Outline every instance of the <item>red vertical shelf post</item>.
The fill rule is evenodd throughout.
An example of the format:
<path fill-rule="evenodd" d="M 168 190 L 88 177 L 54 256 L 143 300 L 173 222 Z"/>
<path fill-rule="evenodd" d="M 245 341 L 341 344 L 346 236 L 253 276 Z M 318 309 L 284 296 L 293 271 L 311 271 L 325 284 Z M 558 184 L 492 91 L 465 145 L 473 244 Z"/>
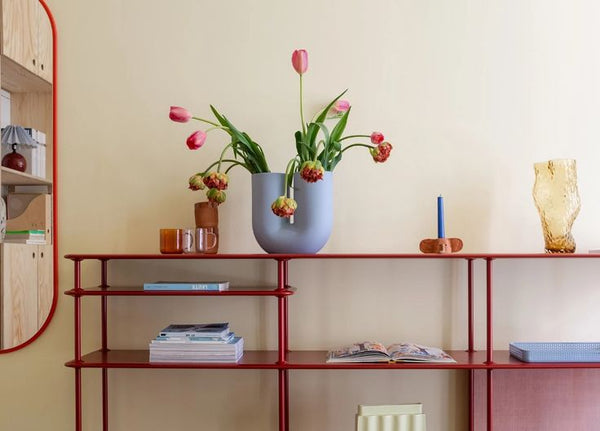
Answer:
<path fill-rule="evenodd" d="M 278 371 L 279 403 L 279 431 L 287 431 L 289 428 L 289 417 L 288 419 L 289 409 L 288 371 L 285 367 L 288 348 L 288 335 L 287 296 L 280 294 L 287 288 L 288 276 L 288 259 L 277 258 L 277 290 L 279 294 L 277 297 L 278 305 L 278 358 L 277 363 L 279 366 Z"/>
<path fill-rule="evenodd" d="M 467 352 L 471 355 L 474 351 L 474 340 L 473 317 L 473 258 L 467 258 L 467 302 L 468 338 L 468 345 Z M 475 371 L 472 369 L 468 371 L 469 375 L 468 378 L 469 396 L 468 400 L 469 418 L 469 431 L 474 431 L 474 393 L 475 389 L 474 384 L 474 375 Z"/>
<path fill-rule="evenodd" d="M 486 260 L 486 331 L 487 335 L 486 350 L 486 365 L 493 365 L 493 292 L 492 287 L 493 283 L 492 264 L 493 258 L 488 257 Z M 493 369 L 489 367 L 486 371 L 487 383 L 487 431 L 493 431 Z"/>
<path fill-rule="evenodd" d="M 102 417 L 103 431 L 108 431 L 108 369 L 104 367 L 102 369 Z M 101 296 L 101 323 L 102 351 L 107 353 L 108 349 L 107 322 L 108 298 L 107 296 Z M 107 267 L 108 259 L 101 259 L 101 289 L 108 289 L 107 276 Z"/>
<path fill-rule="evenodd" d="M 81 291 L 81 260 L 76 259 L 74 262 L 74 289 L 76 294 L 74 298 L 74 354 L 76 363 L 80 363 L 82 358 L 81 353 L 81 297 L 79 294 Z M 76 431 L 82 431 L 82 403 L 81 380 L 81 368 L 78 366 L 75 367 L 75 425 Z"/>

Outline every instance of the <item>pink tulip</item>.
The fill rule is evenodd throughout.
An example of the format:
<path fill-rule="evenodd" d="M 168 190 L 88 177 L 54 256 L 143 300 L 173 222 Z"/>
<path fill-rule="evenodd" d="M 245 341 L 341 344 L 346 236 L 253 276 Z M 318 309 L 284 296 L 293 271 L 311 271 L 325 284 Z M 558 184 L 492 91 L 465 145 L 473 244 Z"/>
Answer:
<path fill-rule="evenodd" d="M 175 106 L 171 106 L 170 109 L 169 117 L 172 121 L 176 122 L 185 123 L 189 121 L 192 117 L 192 115 L 187 109 L 180 107 Z"/>
<path fill-rule="evenodd" d="M 302 75 L 307 71 L 308 65 L 308 55 L 306 50 L 302 49 L 300 50 L 295 50 L 292 55 L 292 63 L 295 70 L 298 74 Z"/>
<path fill-rule="evenodd" d="M 189 149 L 194 150 L 199 149 L 204 143 L 206 139 L 206 134 L 204 131 L 200 130 L 198 131 L 197 131 L 192 134 L 187 138 L 186 143 Z"/>
<path fill-rule="evenodd" d="M 332 107 L 332 111 L 337 114 L 344 113 L 350 109 L 350 102 L 346 100 L 337 100 L 333 106 Z"/>
<path fill-rule="evenodd" d="M 370 137 L 371 143 L 375 145 L 378 145 L 384 141 L 384 135 L 380 132 L 373 132 Z"/>

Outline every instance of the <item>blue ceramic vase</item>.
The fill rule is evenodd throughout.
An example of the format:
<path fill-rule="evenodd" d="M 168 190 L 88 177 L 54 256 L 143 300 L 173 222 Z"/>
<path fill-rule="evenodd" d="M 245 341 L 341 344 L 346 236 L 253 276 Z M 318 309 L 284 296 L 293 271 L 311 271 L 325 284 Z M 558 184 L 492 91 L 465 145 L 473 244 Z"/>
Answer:
<path fill-rule="evenodd" d="M 272 202 L 284 193 L 284 173 L 260 173 L 252 175 L 252 222 L 254 235 L 261 248 L 268 253 L 285 253 L 312 254 L 317 252 L 326 244 L 331 233 L 333 222 L 333 178 L 331 172 L 325 172 L 323 179 L 314 183 L 309 183 L 303 180 L 297 172 L 294 176 L 293 185 L 293 197 L 298 205 L 292 220 L 279 217 L 273 214 L 271 207 Z"/>

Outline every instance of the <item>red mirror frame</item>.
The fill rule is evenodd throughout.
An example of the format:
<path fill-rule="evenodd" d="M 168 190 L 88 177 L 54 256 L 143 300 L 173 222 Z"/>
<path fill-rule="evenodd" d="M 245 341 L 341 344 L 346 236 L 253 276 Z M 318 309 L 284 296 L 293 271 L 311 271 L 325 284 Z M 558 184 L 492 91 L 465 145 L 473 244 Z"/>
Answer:
<path fill-rule="evenodd" d="M 48 315 L 45 320 L 32 337 L 22 343 L 7 349 L 0 349 L 0 354 L 9 353 L 24 348 L 36 340 L 46 329 L 50 323 L 56 309 L 58 298 L 58 264 L 57 205 L 57 153 L 57 58 L 57 33 L 55 20 L 45 0 L 38 0 L 46 12 L 52 29 L 52 120 L 53 129 L 52 132 L 53 141 L 52 174 L 52 202 L 53 264 L 53 294 L 52 303 Z"/>

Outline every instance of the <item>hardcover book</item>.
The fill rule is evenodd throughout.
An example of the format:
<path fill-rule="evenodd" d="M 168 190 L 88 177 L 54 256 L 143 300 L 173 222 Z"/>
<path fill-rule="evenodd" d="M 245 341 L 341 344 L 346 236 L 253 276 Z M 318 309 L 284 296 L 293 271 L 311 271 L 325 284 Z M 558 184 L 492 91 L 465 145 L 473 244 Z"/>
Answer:
<path fill-rule="evenodd" d="M 366 341 L 347 346 L 334 350 L 328 352 L 327 362 L 456 362 L 453 358 L 441 349 L 434 347 L 430 347 L 412 343 L 403 343 L 393 344 L 386 348 L 382 343 L 376 342 Z"/>
<path fill-rule="evenodd" d="M 193 337 L 223 337 L 230 333 L 229 323 L 203 323 L 199 324 L 172 324 L 161 330 L 159 334 L 160 337 L 176 336 Z"/>
<path fill-rule="evenodd" d="M 222 291 L 229 288 L 229 281 L 195 281 L 191 282 L 175 281 L 157 281 L 159 282 L 148 283 L 144 283 L 144 290 L 159 291 Z"/>

